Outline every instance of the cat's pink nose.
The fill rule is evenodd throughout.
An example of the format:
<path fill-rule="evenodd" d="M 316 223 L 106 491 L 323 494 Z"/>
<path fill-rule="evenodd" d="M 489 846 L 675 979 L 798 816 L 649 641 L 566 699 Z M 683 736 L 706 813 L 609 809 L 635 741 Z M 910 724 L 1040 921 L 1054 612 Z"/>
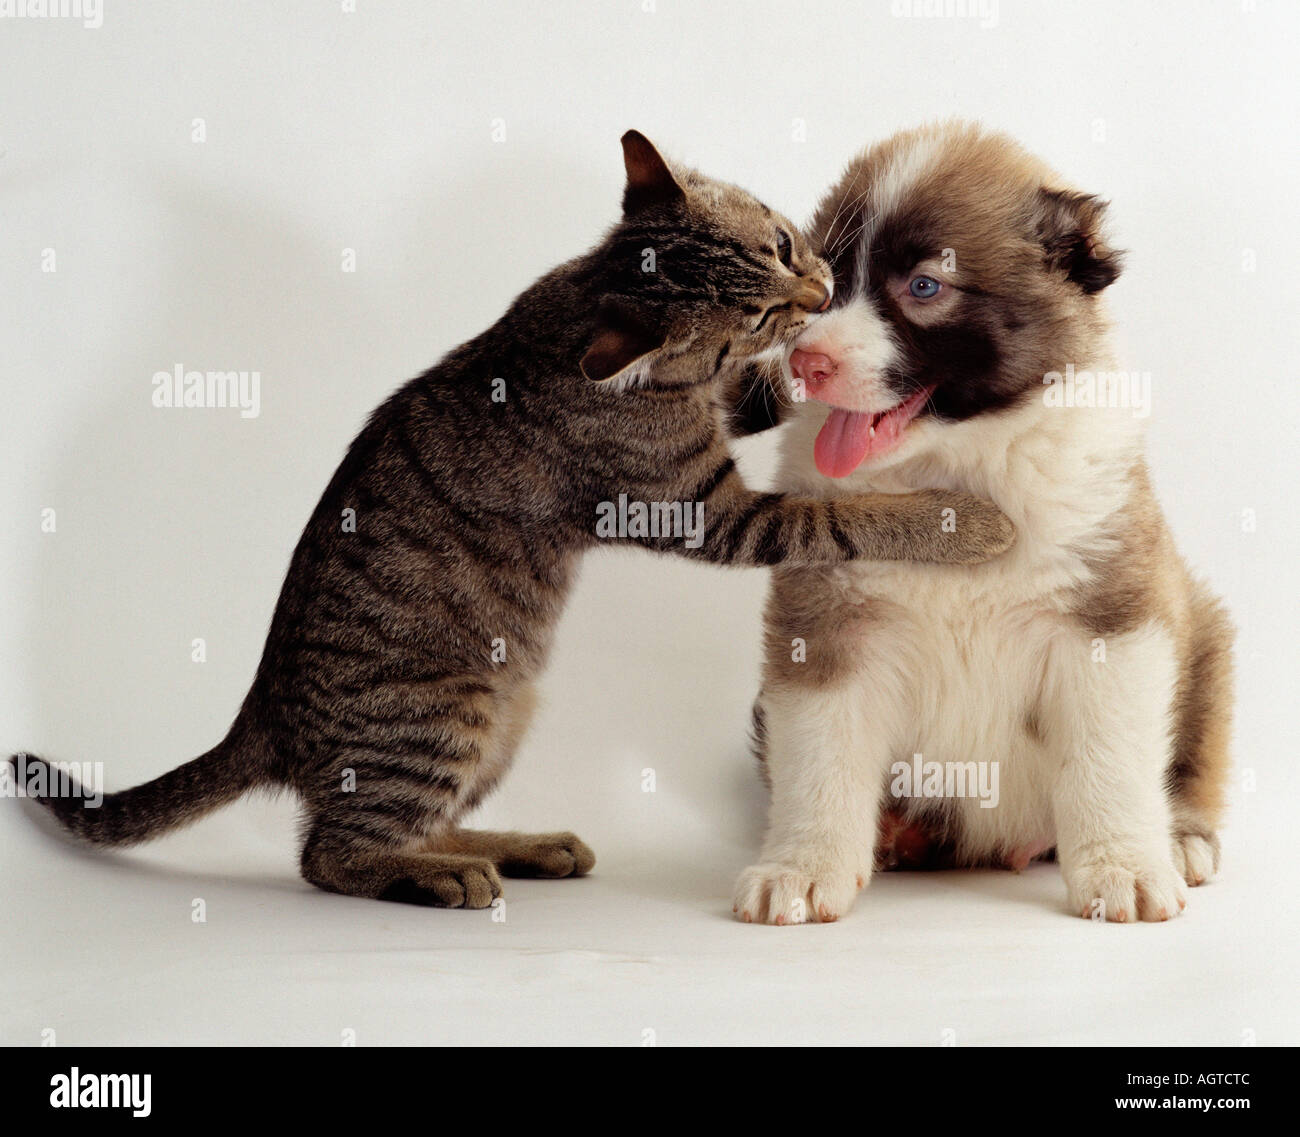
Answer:
<path fill-rule="evenodd" d="M 790 364 L 793 374 L 811 388 L 821 387 L 835 374 L 836 363 L 826 354 L 796 349 L 791 355 Z"/>

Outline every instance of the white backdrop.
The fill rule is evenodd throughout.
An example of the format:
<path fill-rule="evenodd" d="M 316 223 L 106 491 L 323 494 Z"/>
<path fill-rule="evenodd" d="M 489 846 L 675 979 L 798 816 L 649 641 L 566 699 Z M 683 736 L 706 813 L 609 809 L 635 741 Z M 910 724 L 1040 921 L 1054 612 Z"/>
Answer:
<path fill-rule="evenodd" d="M 507 884 L 507 920 L 326 897 L 297 880 L 291 802 L 247 801 L 154 846 L 108 858 L 56 841 L 13 802 L 0 811 L 0 1042 L 223 1042 L 450 1042 L 1219 1042 L 1297 1042 L 1296 1015 L 1296 464 L 1297 8 L 1281 2 L 997 4 L 977 16 L 908 16 L 884 3 L 374 3 L 106 3 L 98 29 L 73 19 L 0 18 L 0 363 L 5 404 L 0 489 L 0 747 L 104 763 L 111 789 L 155 776 L 218 740 L 247 688 L 291 549 L 323 485 L 368 411 L 391 389 L 485 326 L 540 272 L 589 246 L 618 213 L 621 132 L 635 125 L 675 156 L 744 185 L 801 219 L 855 150 L 931 116 L 967 115 L 1012 132 L 1084 188 L 1107 195 L 1129 268 L 1111 293 L 1129 367 L 1152 372 L 1151 452 L 1156 483 L 1185 553 L 1226 594 L 1241 631 L 1237 775 L 1222 876 L 1168 926 L 1097 927 L 1067 916 L 1057 869 L 880 878 L 838 926 L 751 928 L 730 921 L 731 881 L 757 850 L 764 802 L 744 742 L 757 673 L 762 573 L 701 568 L 616 549 L 589 560 L 562 628 L 542 712 L 504 789 L 481 811 L 483 824 L 576 829 L 601 857 L 590 880 Z M 153 408 L 151 376 L 174 367 L 261 372 L 261 414 Z M 771 472 L 774 439 L 747 443 L 741 463 L 754 482 Z M 207 662 L 190 662 L 193 639 L 206 640 Z"/>

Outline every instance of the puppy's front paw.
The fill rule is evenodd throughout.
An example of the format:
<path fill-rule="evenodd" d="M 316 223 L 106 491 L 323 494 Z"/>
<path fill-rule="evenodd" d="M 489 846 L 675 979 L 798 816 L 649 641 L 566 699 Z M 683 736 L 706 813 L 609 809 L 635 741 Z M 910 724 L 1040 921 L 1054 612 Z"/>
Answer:
<path fill-rule="evenodd" d="M 1086 918 L 1098 916 L 1112 922 L 1163 921 L 1180 914 L 1186 905 L 1186 887 L 1180 874 L 1168 860 L 1116 856 L 1092 859 L 1066 870 L 1071 908 Z"/>
<path fill-rule="evenodd" d="M 782 925 L 816 922 L 833 922 L 848 911 L 859 887 L 858 878 L 852 873 L 820 872 L 814 875 L 793 865 L 775 862 L 755 864 L 743 871 L 737 882 L 733 911 L 742 921 Z"/>

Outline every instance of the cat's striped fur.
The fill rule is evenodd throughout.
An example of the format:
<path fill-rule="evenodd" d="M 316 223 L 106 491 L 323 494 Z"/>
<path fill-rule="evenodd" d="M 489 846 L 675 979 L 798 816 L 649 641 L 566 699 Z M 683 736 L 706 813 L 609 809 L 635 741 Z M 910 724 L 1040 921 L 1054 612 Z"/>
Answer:
<path fill-rule="evenodd" d="M 597 507 L 624 494 L 636 502 L 704 502 L 704 539 L 693 549 L 679 536 L 640 539 L 653 549 L 736 565 L 810 565 L 859 557 L 971 561 L 995 554 L 1011 542 L 1009 524 L 991 505 L 962 495 L 877 496 L 833 502 L 754 492 L 744 487 L 728 451 L 720 394 L 735 388 L 750 360 L 778 354 L 829 299 L 830 273 L 789 223 L 737 188 L 667 165 L 644 137 L 632 131 L 623 139 L 628 176 L 623 220 L 595 250 L 552 271 L 521 295 L 498 323 L 401 389 L 373 414 L 327 487 L 294 553 L 256 677 L 228 737 L 208 753 L 145 785 L 107 796 L 97 810 L 65 796 L 43 799 L 70 830 L 99 845 L 125 845 L 152 838 L 258 786 L 291 788 L 306 806 L 302 875 L 327 891 L 444 906 L 485 907 L 501 892 L 498 874 L 562 876 L 589 871 L 595 857 L 575 836 L 468 832 L 455 823 L 500 780 L 528 723 L 557 622 L 579 557 L 596 542 Z M 941 510 L 958 510 L 957 532 L 943 531 Z"/>

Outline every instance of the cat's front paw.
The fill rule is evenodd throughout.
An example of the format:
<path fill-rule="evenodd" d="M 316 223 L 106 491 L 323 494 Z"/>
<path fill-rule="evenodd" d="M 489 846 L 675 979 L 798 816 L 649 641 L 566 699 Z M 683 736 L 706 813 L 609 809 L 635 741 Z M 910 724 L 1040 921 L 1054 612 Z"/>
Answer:
<path fill-rule="evenodd" d="M 793 865 L 776 862 L 767 862 L 751 866 L 742 872 L 737 882 L 733 911 L 741 921 L 781 925 L 833 922 L 849 911 L 862 879 L 854 874 L 830 871 L 811 873 Z"/>
<path fill-rule="evenodd" d="M 1180 914 L 1186 905 L 1187 891 L 1182 877 L 1170 860 L 1153 855 L 1146 857 L 1113 854 L 1095 857 L 1071 866 L 1064 866 L 1071 908 L 1085 918 L 1098 918 L 1113 922 L 1164 921 Z"/>
<path fill-rule="evenodd" d="M 968 494 L 955 493 L 943 496 L 944 503 L 942 532 L 945 539 L 944 558 L 959 563 L 970 564 L 981 563 L 1003 553 L 1016 542 L 1016 530 L 1009 518 L 991 501 Z"/>

